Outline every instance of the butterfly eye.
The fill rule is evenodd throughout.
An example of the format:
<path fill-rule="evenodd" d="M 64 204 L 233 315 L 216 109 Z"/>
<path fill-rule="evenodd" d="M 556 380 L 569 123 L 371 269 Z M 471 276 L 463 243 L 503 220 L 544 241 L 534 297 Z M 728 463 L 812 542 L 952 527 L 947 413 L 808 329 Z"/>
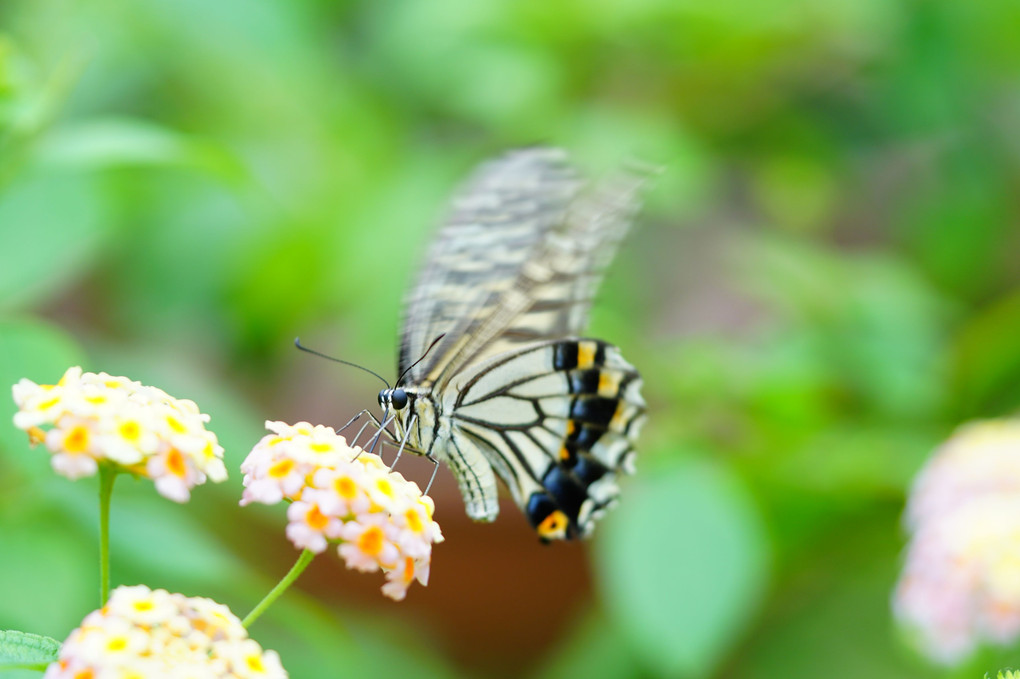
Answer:
<path fill-rule="evenodd" d="M 391 391 L 391 401 L 394 409 L 399 410 L 403 409 L 408 404 L 408 397 L 404 389 L 398 388 Z"/>
<path fill-rule="evenodd" d="M 383 407 L 387 399 L 387 395 L 388 389 L 384 389 L 379 391 L 378 398 L 379 407 Z"/>

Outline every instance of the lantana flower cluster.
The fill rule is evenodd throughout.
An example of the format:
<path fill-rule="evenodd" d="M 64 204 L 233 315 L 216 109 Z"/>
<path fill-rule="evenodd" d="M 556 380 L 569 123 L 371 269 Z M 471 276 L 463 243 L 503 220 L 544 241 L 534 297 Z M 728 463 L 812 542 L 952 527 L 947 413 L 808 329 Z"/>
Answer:
<path fill-rule="evenodd" d="M 268 421 L 265 426 L 273 433 L 266 436 L 255 446 L 241 467 L 245 490 L 240 504 L 255 502 L 273 504 L 289 499 L 287 536 L 295 547 L 321 553 L 331 544 L 338 544 L 338 552 L 349 568 L 365 572 L 384 571 L 387 581 L 382 588 L 383 593 L 394 600 L 402 600 L 414 580 L 425 586 L 428 582 L 432 545 L 443 540 L 439 525 L 433 520 L 434 506 L 431 498 L 422 494 L 418 486 L 387 467 L 378 456 L 351 445 L 331 428 L 302 422 L 295 425 Z"/>
<path fill-rule="evenodd" d="M 930 657 L 945 664 L 955 664 L 965 658 L 981 643 L 1007 644 L 1020 637 L 1020 421 L 982 421 L 963 426 L 940 447 L 916 479 L 907 507 L 906 523 L 912 537 L 908 547 L 904 569 L 895 592 L 893 605 L 896 615 L 916 637 L 922 650 Z"/>
<path fill-rule="evenodd" d="M 38 384 L 24 378 L 12 387 L 13 397 L 19 411 L 14 416 L 14 425 L 27 432 L 33 445 L 42 442 L 52 454 L 51 463 L 55 471 L 71 479 L 94 475 L 100 463 L 110 463 L 127 472 L 152 479 L 159 493 L 173 501 L 182 502 L 189 500 L 190 489 L 208 479 L 218 483 L 228 477 L 222 460 L 223 452 L 214 433 L 204 428 L 209 416 L 200 412 L 195 402 L 173 398 L 162 390 L 122 377 L 99 373 L 82 372 L 81 367 L 71 367 L 56 385 Z"/>
<path fill-rule="evenodd" d="M 154 590 L 141 585 L 116 588 L 104 608 L 91 612 L 61 646 L 59 659 L 47 668 L 44 679 L 78 679 L 89 677 L 212 679 L 225 678 L 250 679 L 280 679 L 288 676 L 276 652 L 263 650 L 257 642 L 249 638 L 239 619 L 225 606 L 205 598 L 190 598 L 160 589 Z"/>

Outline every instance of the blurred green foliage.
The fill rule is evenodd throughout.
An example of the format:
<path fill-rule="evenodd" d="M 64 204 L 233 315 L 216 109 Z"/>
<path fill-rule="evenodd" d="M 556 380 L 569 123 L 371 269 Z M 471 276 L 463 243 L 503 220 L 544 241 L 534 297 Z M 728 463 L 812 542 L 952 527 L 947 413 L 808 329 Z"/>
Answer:
<path fill-rule="evenodd" d="M 463 538 L 528 531 L 515 516 L 478 530 L 449 528 L 420 607 L 397 609 L 329 584 L 335 560 L 305 578 L 252 632 L 299 678 L 337 674 L 657 677 L 927 677 L 939 674 L 900 643 L 887 609 L 902 544 L 897 521 L 909 480 L 932 448 L 960 420 L 1013 413 L 1020 401 L 1020 236 L 1016 190 L 1020 176 L 1020 5 L 1009 0 L 639 1 L 158 1 L 3 0 L 0 17 L 0 386 L 24 377 L 51 383 L 71 364 L 133 377 L 195 400 L 210 414 L 234 470 L 270 418 L 338 424 L 372 399 L 376 386 L 361 374 L 321 371 L 289 348 L 293 336 L 385 372 L 394 355 L 400 300 L 450 190 L 475 162 L 509 147 L 535 143 L 563 144 L 594 175 L 635 154 L 667 166 L 632 237 L 610 273 L 594 314 L 593 333 L 619 344 L 644 373 L 652 415 L 637 476 L 585 555 L 595 576 L 590 590 L 566 547 L 525 553 L 542 571 L 514 570 L 531 542 L 466 545 L 443 563 L 442 551 Z M 117 482 L 114 513 L 114 579 L 215 596 L 243 614 L 288 565 L 279 514 L 237 509 L 237 473 L 225 487 L 199 489 L 187 507 L 172 506 L 141 484 Z M 94 484 L 56 479 L 13 427 L 0 427 L 0 625 L 62 638 L 96 603 Z M 526 594 L 548 579 L 581 587 L 572 597 L 529 600 Z M 485 608 L 486 590 L 520 592 L 518 608 Z M 1008 656 L 977 660 L 967 677 L 1010 664 Z M 444 571 L 476 574 L 475 590 L 463 580 L 443 584 Z M 439 507 L 440 522 L 460 515 L 452 494 Z M 472 614 L 451 622 L 438 612 L 460 606 Z"/>

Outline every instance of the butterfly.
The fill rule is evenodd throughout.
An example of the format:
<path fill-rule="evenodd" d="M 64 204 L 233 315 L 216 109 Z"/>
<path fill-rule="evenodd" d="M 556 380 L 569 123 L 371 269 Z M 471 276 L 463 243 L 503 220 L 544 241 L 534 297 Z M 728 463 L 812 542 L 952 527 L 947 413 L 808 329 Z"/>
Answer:
<path fill-rule="evenodd" d="M 439 231 L 405 305 L 396 387 L 383 389 L 378 398 L 384 417 L 375 423 L 404 449 L 447 464 L 456 478 L 468 515 L 476 521 L 494 521 L 499 511 L 496 477 L 502 480 L 542 541 L 585 537 L 618 496 L 617 474 L 633 472 L 634 443 L 646 415 L 639 374 L 614 345 L 581 336 L 596 287 L 636 212 L 644 174 L 627 173 L 591 187 L 581 180 L 561 149 L 531 148 L 508 153 L 481 166 L 454 197 L 448 217 Z"/>

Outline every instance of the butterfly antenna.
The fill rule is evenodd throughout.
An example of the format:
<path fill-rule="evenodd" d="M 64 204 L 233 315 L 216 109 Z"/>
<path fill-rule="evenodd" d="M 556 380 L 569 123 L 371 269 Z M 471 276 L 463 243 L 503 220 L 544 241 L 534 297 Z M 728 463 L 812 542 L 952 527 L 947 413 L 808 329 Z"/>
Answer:
<path fill-rule="evenodd" d="M 422 356 L 404 370 L 397 379 L 396 384 L 399 386 L 404 378 L 410 370 L 423 361 L 427 357 L 430 352 L 436 345 L 441 340 L 445 337 L 445 332 L 436 337 L 431 343 L 422 355 Z"/>
<path fill-rule="evenodd" d="M 350 362 L 326 355 L 317 351 L 306 347 L 300 343 L 300 337 L 295 338 L 295 346 L 300 350 L 325 359 L 338 363 L 354 367 L 373 375 L 381 380 L 385 384 L 387 388 L 391 388 L 387 380 L 377 373 L 363 366 Z"/>

